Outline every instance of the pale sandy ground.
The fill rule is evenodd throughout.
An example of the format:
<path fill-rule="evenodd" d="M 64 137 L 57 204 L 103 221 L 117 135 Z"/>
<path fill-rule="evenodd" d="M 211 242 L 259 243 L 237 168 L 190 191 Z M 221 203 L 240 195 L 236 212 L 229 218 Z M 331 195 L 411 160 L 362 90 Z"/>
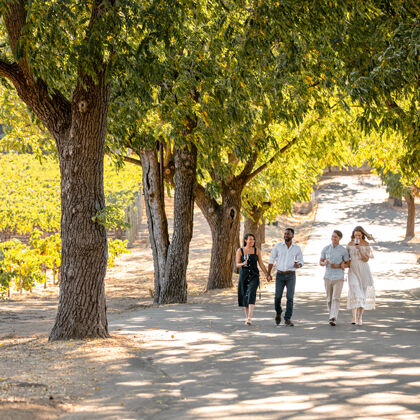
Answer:
<path fill-rule="evenodd" d="M 31 294 L 12 291 L 11 299 L 0 302 L 0 419 L 54 418 L 69 405 L 101 390 L 99 385 L 110 371 L 117 370 L 125 361 L 140 351 L 139 343 L 129 338 L 114 336 L 107 340 L 79 341 L 48 343 L 47 338 L 55 317 L 59 289 L 49 281 L 47 289 L 36 287 Z M 153 262 L 151 249 L 147 246 L 147 228 L 144 224 L 141 236 L 129 253 L 119 258 L 114 267 L 108 270 L 106 280 L 107 306 L 110 320 L 122 313 L 152 306 L 151 291 L 153 287 Z M 188 274 L 189 302 L 194 303 L 214 300 L 221 296 L 232 296 L 234 289 L 205 292 L 210 259 L 211 237 L 208 225 L 198 208 L 195 208 L 194 232 L 191 244 Z M 303 246 L 308 238 L 316 211 L 308 215 L 282 216 L 278 218 L 279 226 L 266 226 L 265 260 L 272 245 L 282 237 L 282 230 L 285 225 L 297 228 L 296 240 Z M 172 224 L 171 199 L 167 198 L 169 223 Z M 234 273 L 234 284 L 238 277 Z"/>
<path fill-rule="evenodd" d="M 161 391 L 160 376 L 165 376 L 157 364 L 140 357 L 142 351 L 148 348 L 156 352 L 172 334 L 170 330 L 160 332 L 161 338 L 137 332 L 124 337 L 114 336 L 108 340 L 48 344 L 46 338 L 53 321 L 57 299 L 57 290 L 38 291 L 31 297 L 13 296 L 12 301 L 0 303 L 0 418 L 54 418 L 69 411 L 79 414 L 83 418 L 97 418 L 90 413 L 83 417 L 83 399 L 110 391 L 103 386 L 110 374 L 118 374 L 124 366 L 128 366 L 137 360 L 143 363 L 143 375 L 154 384 L 157 395 Z M 362 224 L 377 237 L 375 269 L 386 282 L 377 284 L 377 289 L 409 289 L 416 286 L 418 249 L 415 241 L 403 242 L 405 210 L 399 211 L 388 206 L 385 193 L 375 177 L 343 177 L 347 180 L 324 181 L 318 195 L 321 200 L 329 202 L 325 211 L 322 206 L 311 234 L 311 218 L 282 219 L 278 227 L 271 226 L 267 227 L 267 244 L 263 247 L 266 262 L 272 245 L 282 237 L 282 230 L 286 224 L 297 227 L 296 240 L 304 247 L 310 232 L 312 237 L 305 249 L 306 266 L 300 273 L 298 291 L 322 291 L 321 282 L 313 282 L 318 275 L 317 263 L 320 242 L 327 241 L 332 228 L 339 226 L 347 237 L 356 222 Z M 140 308 L 150 307 L 152 303 L 149 290 L 153 287 L 153 268 L 150 250 L 140 243 L 133 249 L 131 254 L 123 256 L 106 276 L 109 318 L 112 325 Z M 188 274 L 190 304 L 211 306 L 213 302 L 234 302 L 235 290 L 204 292 L 207 277 L 211 243 L 208 226 L 201 214 L 196 211 L 194 234 L 191 246 L 190 263 Z M 150 403 L 150 414 L 157 413 L 161 404 L 154 399 Z M 264 298 L 271 302 L 273 286 L 269 285 L 263 292 Z M 149 308 L 162 314 L 171 309 Z M 347 185 L 345 195 L 339 192 Z M 113 326 L 115 334 L 122 329 Z M 334 214 L 340 214 L 340 218 L 334 220 Z M 401 279 L 397 285 L 393 278 Z"/>

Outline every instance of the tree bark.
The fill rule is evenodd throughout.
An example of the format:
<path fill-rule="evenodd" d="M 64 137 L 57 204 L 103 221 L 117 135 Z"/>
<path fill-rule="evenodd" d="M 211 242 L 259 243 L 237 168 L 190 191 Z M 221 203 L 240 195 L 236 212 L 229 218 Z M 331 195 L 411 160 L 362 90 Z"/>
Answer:
<path fill-rule="evenodd" d="M 241 202 L 241 194 L 242 188 L 227 187 L 222 190 L 222 204 L 220 205 L 214 200 L 210 199 L 206 194 L 203 187 L 197 185 L 197 190 L 196 201 L 202 211 L 208 222 L 212 233 L 212 247 L 209 276 L 207 287 L 208 290 L 221 288 L 228 288 L 233 286 L 232 281 L 232 274 L 239 230 Z"/>
<path fill-rule="evenodd" d="M 150 242 L 153 254 L 154 268 L 154 302 L 159 303 L 161 288 L 165 275 L 166 263 L 169 245 L 168 223 L 165 209 L 164 196 L 164 187 L 156 149 L 150 150 L 142 149 L 139 154 L 142 164 L 144 199 L 147 218 Z"/>
<path fill-rule="evenodd" d="M 415 235 L 415 196 L 413 191 L 411 194 L 406 194 L 404 197 L 407 203 L 408 213 L 407 217 L 406 232 L 405 239 L 410 239 L 414 237 Z"/>
<path fill-rule="evenodd" d="M 104 284 L 107 260 L 107 245 L 105 228 L 93 222 L 92 218 L 105 206 L 103 186 L 103 164 L 107 117 L 109 101 L 109 84 L 105 80 L 106 65 L 102 61 L 101 57 L 96 57 L 95 82 L 80 69 L 77 83 L 70 103 L 59 91 L 50 92 L 47 85 L 41 78 L 35 79 L 28 58 L 24 56 L 18 58 L 14 64 L 0 60 L 0 74 L 12 82 L 18 94 L 50 132 L 56 141 L 60 163 L 61 185 L 61 221 L 62 255 L 59 306 L 55 323 L 50 335 L 51 340 L 108 336 Z M 14 53 L 25 26 L 27 15 L 24 1 L 19 0 L 7 3 L 7 8 L 3 16 L 11 49 Z M 95 2 L 92 6 L 91 23 L 100 16 L 101 3 Z"/>
<path fill-rule="evenodd" d="M 162 154 L 158 155 L 157 150 L 143 150 L 139 153 L 143 169 L 143 185 L 150 240 L 153 254 L 155 287 L 154 292 L 154 302 L 158 304 L 177 303 L 185 303 L 187 299 L 187 284 L 186 275 L 189 253 L 189 246 L 192 236 L 193 226 L 194 192 L 196 181 L 197 151 L 193 145 L 189 150 L 187 146 L 176 149 L 174 159 L 173 185 L 175 190 L 174 205 L 174 222 L 172 240 L 169 240 L 168 226 L 164 198 L 163 167 Z"/>
<path fill-rule="evenodd" d="M 245 217 L 244 226 L 244 234 L 251 233 L 255 236 L 256 240 L 256 246 L 260 249 L 265 241 L 265 221 L 263 217 L 264 212 L 265 208 L 253 206 L 252 210 L 252 215 L 247 213 Z"/>
<path fill-rule="evenodd" d="M 109 85 L 105 81 L 104 73 L 96 85 L 90 80 L 90 87 L 86 92 L 80 84 L 75 90 L 72 103 L 72 123 L 68 135 L 58 138 L 57 142 L 61 177 L 61 227 L 62 255 L 59 305 L 55 323 L 50 335 L 50 340 L 95 337 L 108 337 L 104 281 L 107 264 L 107 238 L 105 228 L 91 220 L 97 213 L 105 207 L 105 200 L 103 184 L 103 166 L 108 106 L 109 102 Z M 80 107 L 81 102 L 86 107 Z"/>
<path fill-rule="evenodd" d="M 175 189 L 174 206 L 174 223 L 172 240 L 169 246 L 165 270 L 165 275 L 160 292 L 159 303 L 183 303 L 187 302 L 187 286 L 186 273 L 188 264 L 189 252 L 189 247 L 193 231 L 194 195 L 196 180 L 197 152 L 195 146 L 191 146 L 191 150 L 186 146 L 175 151 L 175 170 L 174 185 Z"/>

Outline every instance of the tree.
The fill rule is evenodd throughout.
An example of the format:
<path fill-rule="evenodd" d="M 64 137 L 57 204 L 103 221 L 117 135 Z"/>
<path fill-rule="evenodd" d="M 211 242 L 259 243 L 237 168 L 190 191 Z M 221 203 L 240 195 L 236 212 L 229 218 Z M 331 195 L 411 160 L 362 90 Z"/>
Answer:
<path fill-rule="evenodd" d="M 337 56 L 337 71 L 335 77 L 335 83 L 342 94 L 347 96 L 364 110 L 357 119 L 364 133 L 375 132 L 380 134 L 388 130 L 393 130 L 396 135 L 401 137 L 406 147 L 404 156 L 400 156 L 400 166 L 409 177 L 418 177 L 420 173 L 420 117 L 418 111 L 420 104 L 419 51 L 418 47 L 420 36 L 418 24 L 420 16 L 420 9 L 416 3 L 410 0 L 400 1 L 365 1 L 365 10 L 360 10 L 357 6 L 349 8 L 347 18 L 336 26 L 336 37 L 330 37 L 330 47 Z"/>
<path fill-rule="evenodd" d="M 118 84 L 112 94 L 111 120 L 109 149 L 117 152 L 121 159 L 141 164 L 143 168 L 143 183 L 150 239 L 154 258 L 154 302 L 159 303 L 187 302 L 186 270 L 188 265 L 189 245 L 192 238 L 194 194 L 196 179 L 197 146 L 194 141 L 194 131 L 199 122 L 195 111 L 190 104 L 197 104 L 199 94 L 196 88 L 199 71 L 194 68 L 195 58 L 205 46 L 199 44 L 207 21 L 202 17 L 207 8 L 202 4 L 178 4 L 176 8 L 172 3 L 157 2 L 148 9 L 147 30 L 154 35 L 140 41 L 136 49 L 138 53 L 136 64 L 131 70 L 118 79 Z M 174 231 L 170 241 L 164 198 L 164 184 L 165 180 L 174 187 Z M 144 83 L 132 84 L 131 79 L 140 73 Z M 126 155 L 135 152 L 141 160 Z M 214 9 L 209 5 L 208 10 Z"/>
<path fill-rule="evenodd" d="M 405 239 L 408 240 L 415 236 L 415 197 L 418 193 L 419 189 L 415 184 L 408 187 L 404 186 L 401 179 L 402 177 L 401 173 L 397 173 L 381 168 L 377 169 L 383 183 L 386 187 L 387 192 L 393 197 L 400 198 L 398 199 L 404 198 L 407 203 L 408 214 L 407 219 Z"/>
<path fill-rule="evenodd" d="M 51 134 L 55 141 L 60 162 L 61 182 L 61 224 L 62 258 L 59 306 L 55 324 L 50 335 L 50 340 L 92 337 L 108 337 L 104 286 L 107 256 L 106 232 L 104 227 L 91 219 L 104 207 L 103 176 L 103 162 L 111 75 L 122 52 L 129 50 L 124 39 L 128 31 L 138 8 L 136 2 L 122 1 L 64 2 L 50 2 L 18 0 L 14 1 L 3 0 L 0 4 L 0 9 L 4 25 L 0 28 L 3 39 L 0 62 L 0 74 L 7 86 L 13 85 L 20 97 Z"/>

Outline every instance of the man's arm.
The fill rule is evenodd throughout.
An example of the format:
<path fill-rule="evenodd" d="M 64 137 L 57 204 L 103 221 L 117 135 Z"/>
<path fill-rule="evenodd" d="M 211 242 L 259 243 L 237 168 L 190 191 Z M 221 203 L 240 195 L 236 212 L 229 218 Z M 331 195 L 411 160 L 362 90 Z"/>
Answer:
<path fill-rule="evenodd" d="M 273 269 L 273 264 L 268 264 L 267 275 L 267 277 L 266 275 L 268 281 L 270 281 L 272 278 L 271 273 L 272 267 Z"/>
<path fill-rule="evenodd" d="M 298 262 L 294 264 L 294 268 L 301 268 L 304 264 L 303 255 L 300 247 L 298 247 L 297 257 L 298 261 Z"/>
<path fill-rule="evenodd" d="M 270 281 L 272 277 L 271 275 L 271 271 L 273 267 L 273 265 L 276 259 L 277 255 L 276 245 L 272 250 L 270 254 L 269 262 L 267 270 L 267 279 Z"/>
<path fill-rule="evenodd" d="M 326 265 L 325 263 L 326 259 L 325 256 L 326 258 L 325 247 L 321 252 L 320 260 L 319 263 L 321 266 L 325 266 Z"/>

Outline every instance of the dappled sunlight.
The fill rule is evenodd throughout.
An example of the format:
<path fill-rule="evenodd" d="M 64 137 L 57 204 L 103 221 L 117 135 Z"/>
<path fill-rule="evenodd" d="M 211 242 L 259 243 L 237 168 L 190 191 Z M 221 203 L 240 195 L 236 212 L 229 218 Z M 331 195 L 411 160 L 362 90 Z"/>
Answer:
<path fill-rule="evenodd" d="M 273 307 L 274 283 L 264 284 L 261 300 L 257 300 L 252 326 L 244 325 L 243 308 L 237 308 L 235 289 L 207 292 L 204 298 L 191 299 L 189 304 L 152 307 L 114 318 L 110 328 L 117 333 L 135 337 L 141 350 L 135 356 L 120 362 L 114 393 L 127 393 L 124 403 L 126 408 L 136 410 L 146 402 L 151 409 L 141 415 L 159 420 L 176 418 L 189 419 L 237 418 L 294 419 L 380 418 L 390 420 L 415 418 L 418 413 L 418 399 L 420 370 L 419 349 L 419 301 L 404 289 L 413 284 L 419 285 L 418 266 L 413 262 L 418 248 L 417 244 L 406 245 L 400 238 L 404 216 L 392 219 L 395 212 L 384 204 L 387 195 L 382 187 L 376 196 L 359 189 L 360 182 L 378 187 L 377 177 L 339 178 L 325 184 L 318 193 L 330 204 L 328 212 L 321 208 L 310 239 L 304 251 L 305 267 L 298 272 L 293 317 L 295 328 L 275 324 Z M 355 224 L 362 224 L 379 239 L 373 244 L 375 259 L 370 262 L 377 287 L 377 306 L 375 311 L 365 311 L 363 326 L 351 325 L 351 313 L 345 309 L 346 288 L 343 292 L 340 314 L 336 328 L 328 325 L 322 269 L 318 264 L 321 244 L 328 243 L 332 228 L 343 230 L 346 242 Z M 205 277 L 210 251 L 206 237 L 199 231 L 194 233 L 196 249 L 189 252 L 201 264 L 198 276 Z M 98 394 L 89 413 L 96 413 L 95 408 L 111 402 Z M 375 224 L 367 224 L 372 214 L 375 218 Z M 115 366 L 110 366 L 110 372 L 116 375 Z M 195 265 L 188 275 L 194 275 Z M 357 201 L 349 206 L 351 198 Z"/>
<path fill-rule="evenodd" d="M 419 345 L 418 322 L 411 314 L 418 314 L 418 302 L 403 292 L 378 292 L 377 310 L 367 312 L 365 324 L 361 327 L 350 325 L 351 313 L 342 309 L 337 327 L 331 328 L 327 323 L 323 293 L 297 293 L 295 297 L 295 327 L 275 326 L 272 297 L 267 289 L 263 299 L 257 303 L 252 327 L 243 326 L 242 309 L 235 309 L 235 295 L 227 296 L 216 303 L 147 309 L 127 320 L 125 330 L 135 334 L 142 343 L 143 355 L 153 355 L 153 365 L 158 364 L 163 377 L 159 389 L 173 390 L 157 393 L 156 401 L 165 396 L 172 405 L 162 412 L 162 420 L 166 411 L 186 419 L 209 418 L 247 418 L 251 417 L 308 419 L 313 418 L 337 418 L 337 410 L 346 418 L 366 416 L 394 419 L 405 414 L 409 416 L 416 412 L 417 397 L 419 385 L 420 365 L 416 352 Z M 138 395 L 147 394 L 138 388 L 148 389 L 146 385 L 137 387 Z M 174 398 L 176 388 L 180 392 L 178 400 Z M 177 324 L 175 315 L 184 320 Z M 401 299 L 406 307 L 401 313 Z M 141 328 L 142 322 L 149 328 Z"/>

